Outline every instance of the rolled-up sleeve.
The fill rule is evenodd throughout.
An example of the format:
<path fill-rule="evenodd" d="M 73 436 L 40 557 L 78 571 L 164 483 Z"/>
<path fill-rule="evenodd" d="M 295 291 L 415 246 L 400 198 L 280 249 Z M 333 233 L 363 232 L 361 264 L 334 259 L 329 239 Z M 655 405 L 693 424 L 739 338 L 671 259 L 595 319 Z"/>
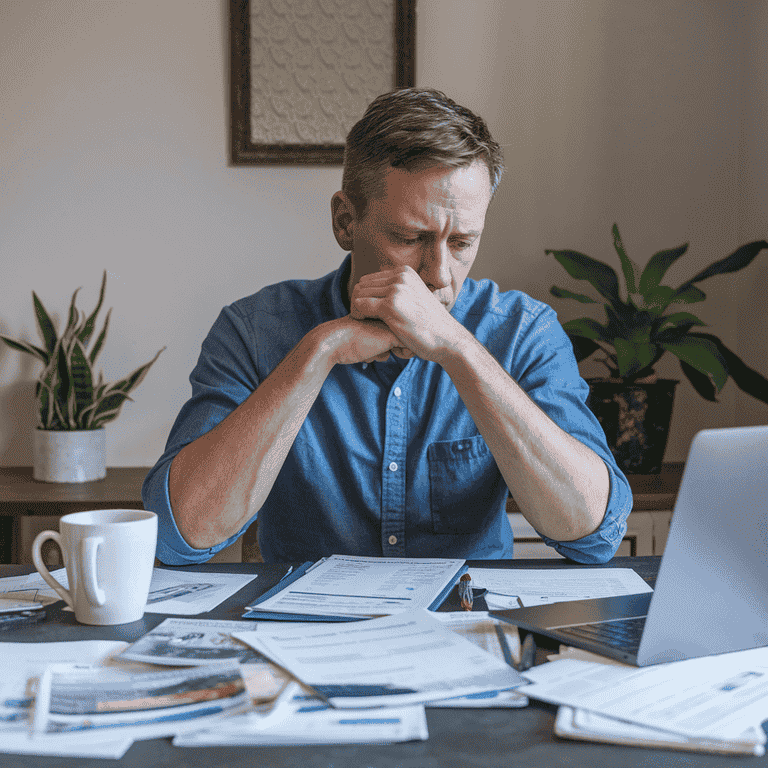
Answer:
<path fill-rule="evenodd" d="M 171 506 L 169 492 L 169 474 L 172 461 L 181 449 L 212 429 L 241 404 L 256 388 L 259 382 L 254 362 L 256 351 L 249 325 L 233 307 L 224 307 L 203 343 L 198 361 L 190 376 L 192 395 L 182 408 L 170 432 L 164 453 L 146 476 L 142 489 L 143 507 L 158 514 L 158 535 L 157 556 L 164 564 L 179 565 L 206 562 L 214 554 L 236 540 L 243 531 L 212 548 L 194 549 L 183 538 L 177 527 Z"/>
<path fill-rule="evenodd" d="M 542 309 L 522 331 L 517 345 L 516 368 L 513 375 L 527 393 L 558 426 L 594 451 L 606 464 L 610 481 L 610 490 L 604 518 L 596 531 L 580 539 L 572 541 L 556 541 L 539 533 L 544 542 L 566 557 L 578 562 L 590 564 L 607 562 L 614 556 L 626 532 L 627 520 L 632 508 L 632 494 L 628 481 L 617 465 L 607 443 L 603 429 L 587 404 L 589 386 L 580 375 L 571 343 L 552 309 L 546 305 L 540 305 Z"/>

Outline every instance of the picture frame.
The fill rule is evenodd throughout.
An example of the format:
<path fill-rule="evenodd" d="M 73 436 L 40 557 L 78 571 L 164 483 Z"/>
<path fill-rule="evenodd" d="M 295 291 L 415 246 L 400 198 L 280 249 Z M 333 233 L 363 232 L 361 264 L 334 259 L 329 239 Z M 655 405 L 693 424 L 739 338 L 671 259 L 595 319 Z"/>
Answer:
<path fill-rule="evenodd" d="M 312 23 L 311 13 L 316 2 L 321 10 L 329 4 L 322 0 L 281 0 L 276 5 L 270 0 L 230 0 L 230 161 L 233 166 L 288 164 L 317 165 L 343 165 L 344 134 L 339 110 L 330 110 L 330 103 L 354 107 L 360 118 L 367 103 L 360 104 L 361 89 L 353 86 L 360 79 L 353 65 L 341 70 L 337 59 L 331 59 L 331 48 L 325 44 L 335 34 L 343 39 L 336 41 L 336 52 L 358 34 L 376 28 L 377 0 L 351 3 L 349 25 L 345 19 L 321 17 L 327 24 L 325 28 Z M 363 61 L 367 72 L 374 72 L 373 83 L 382 78 L 380 92 L 414 85 L 415 27 L 415 0 L 390 0 L 393 15 L 390 51 L 385 36 L 379 40 L 373 54 L 387 56 L 393 65 L 391 83 L 373 68 L 366 51 L 356 51 L 352 44 L 341 55 L 351 63 Z M 276 8 L 284 14 L 274 33 L 279 44 L 271 46 L 270 60 L 262 49 L 252 51 L 252 7 L 253 2 L 264 3 L 265 11 L 272 12 Z M 308 79 L 308 86 L 318 81 L 327 93 L 318 96 L 326 102 L 313 103 L 316 91 L 309 87 L 295 96 L 283 99 L 286 109 L 280 110 L 280 98 L 265 99 L 263 94 L 292 85 L 299 76 Z M 304 57 L 319 51 L 317 65 L 313 71 L 314 62 L 298 60 L 298 65 L 306 65 L 291 76 L 289 69 L 298 59 L 289 51 L 294 40 L 300 44 L 300 55 Z M 298 98 L 304 111 L 301 121 L 296 119 L 294 104 Z M 273 64 L 277 54 L 284 57 L 285 64 L 283 70 Z M 370 25 L 362 14 L 373 13 Z M 254 124 L 264 135 L 253 135 Z M 341 4 L 335 4 L 332 11 L 338 15 Z M 318 36 L 319 44 L 313 44 L 312 35 Z M 282 51 L 280 41 L 285 40 L 286 50 Z M 297 27 L 282 23 L 283 18 Z M 275 87 L 268 79 L 274 75 Z M 312 140 L 311 136 L 321 136 L 321 140 Z M 333 82 L 328 77 L 327 72 L 333 73 Z M 264 32 L 259 26 L 253 33 Z"/>

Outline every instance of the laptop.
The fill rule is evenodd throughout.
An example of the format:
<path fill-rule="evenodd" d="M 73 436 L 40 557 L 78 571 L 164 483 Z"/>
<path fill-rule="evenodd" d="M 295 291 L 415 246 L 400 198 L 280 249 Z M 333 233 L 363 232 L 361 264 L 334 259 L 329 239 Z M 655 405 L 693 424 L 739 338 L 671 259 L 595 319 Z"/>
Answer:
<path fill-rule="evenodd" d="M 697 433 L 691 445 L 675 506 L 670 531 L 653 593 L 557 603 L 549 605 L 490 612 L 491 616 L 533 633 L 638 666 L 643 666 L 768 645 L 768 426 L 704 430 Z"/>

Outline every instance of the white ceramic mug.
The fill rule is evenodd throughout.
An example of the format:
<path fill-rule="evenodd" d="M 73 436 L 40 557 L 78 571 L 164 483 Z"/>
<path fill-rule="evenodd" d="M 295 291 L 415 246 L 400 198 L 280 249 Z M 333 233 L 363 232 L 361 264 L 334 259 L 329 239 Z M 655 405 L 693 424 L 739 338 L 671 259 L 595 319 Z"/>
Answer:
<path fill-rule="evenodd" d="M 73 610 L 78 622 L 93 625 L 114 625 L 136 621 L 142 618 L 146 606 L 154 564 L 158 523 L 156 514 L 148 511 L 127 509 L 115 509 L 79 512 L 66 515 L 60 519 L 60 532 L 44 531 L 37 535 L 31 548 L 34 565 L 43 578 Z M 48 538 L 56 541 L 61 549 L 68 579 L 69 591 L 52 578 L 42 559 L 41 547 Z"/>

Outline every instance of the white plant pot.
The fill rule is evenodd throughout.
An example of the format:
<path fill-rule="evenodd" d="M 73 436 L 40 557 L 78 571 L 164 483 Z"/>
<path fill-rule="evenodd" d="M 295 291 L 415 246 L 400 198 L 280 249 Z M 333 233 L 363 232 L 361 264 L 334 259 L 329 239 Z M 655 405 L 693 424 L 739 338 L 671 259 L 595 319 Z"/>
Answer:
<path fill-rule="evenodd" d="M 105 430 L 102 428 L 94 430 L 70 431 L 60 431 L 35 429 L 33 440 L 33 479 L 41 481 L 49 482 L 72 483 L 85 482 L 102 479 L 106 476 L 106 455 Z"/>

